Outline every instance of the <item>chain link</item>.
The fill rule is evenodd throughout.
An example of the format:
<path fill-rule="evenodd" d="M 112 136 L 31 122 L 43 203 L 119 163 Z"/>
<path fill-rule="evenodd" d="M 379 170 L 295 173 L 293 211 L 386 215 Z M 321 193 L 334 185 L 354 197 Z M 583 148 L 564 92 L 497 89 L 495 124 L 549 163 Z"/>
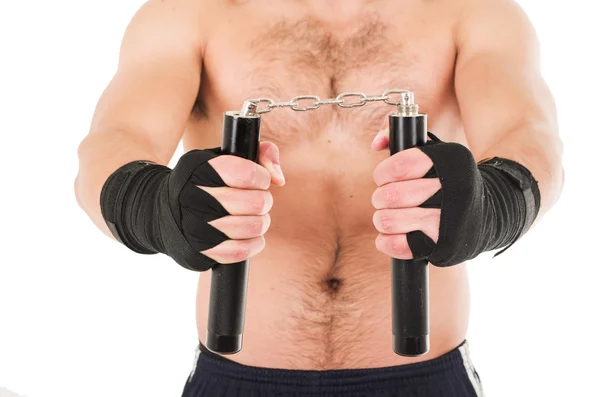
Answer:
<path fill-rule="evenodd" d="M 369 96 L 360 92 L 347 92 L 339 94 L 336 98 L 321 99 L 317 96 L 311 95 L 303 95 L 294 97 L 287 102 L 276 102 L 269 98 L 257 98 L 247 100 L 244 104 L 243 113 L 246 115 L 253 114 L 258 115 L 270 112 L 276 108 L 289 108 L 295 111 L 306 111 L 319 109 L 323 105 L 336 105 L 342 108 L 350 108 L 363 106 L 368 102 L 376 102 L 380 101 L 390 105 L 399 106 L 414 106 L 414 95 L 412 91 L 397 89 L 390 89 L 377 96 Z M 301 107 L 300 101 L 304 101 L 305 105 Z M 393 99 L 397 94 L 397 100 Z"/>

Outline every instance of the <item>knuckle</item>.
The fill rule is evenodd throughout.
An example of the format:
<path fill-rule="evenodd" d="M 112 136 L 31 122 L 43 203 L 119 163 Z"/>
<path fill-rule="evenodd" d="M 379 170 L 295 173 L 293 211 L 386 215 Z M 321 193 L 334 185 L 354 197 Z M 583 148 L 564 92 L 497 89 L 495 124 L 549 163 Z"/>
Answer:
<path fill-rule="evenodd" d="M 235 156 L 228 155 L 220 157 L 227 157 L 223 161 L 223 168 L 227 177 L 233 181 L 235 185 L 242 187 L 248 186 L 252 186 L 256 178 L 256 171 L 257 165 L 251 161 Z"/>
<path fill-rule="evenodd" d="M 394 186 L 387 186 L 384 190 L 384 199 L 387 206 L 392 207 L 398 205 L 400 202 L 400 193 L 398 188 Z"/>
<path fill-rule="evenodd" d="M 250 208 L 252 212 L 258 215 L 263 215 L 269 211 L 272 204 L 272 195 L 268 192 L 253 192 L 249 198 L 249 202 Z"/>
<path fill-rule="evenodd" d="M 247 164 L 245 162 L 242 168 L 243 171 L 240 172 L 241 183 L 246 186 L 253 186 L 256 180 L 257 172 L 258 167 L 254 164 L 253 163 Z"/>
<path fill-rule="evenodd" d="M 394 222 L 393 218 L 390 214 L 385 211 L 378 211 L 376 214 L 376 224 L 379 228 L 382 233 L 388 233 L 392 231 L 394 227 Z"/>
<path fill-rule="evenodd" d="M 407 243 L 404 239 L 394 238 L 391 241 L 390 248 L 392 252 L 396 255 L 402 256 L 406 256 L 410 252 L 410 248 L 409 248 Z"/>
<path fill-rule="evenodd" d="M 263 231 L 265 224 L 264 220 L 260 219 L 261 218 L 254 220 L 246 223 L 246 227 L 249 233 L 253 235 L 261 235 L 265 232 Z"/>
<path fill-rule="evenodd" d="M 392 163 L 392 176 L 397 179 L 400 179 L 404 177 L 407 173 L 407 163 L 399 158 L 396 158 Z"/>
<path fill-rule="evenodd" d="M 242 261 L 248 258 L 250 253 L 249 249 L 245 244 L 237 243 L 230 249 L 226 256 L 231 260 L 234 261 Z"/>
<path fill-rule="evenodd" d="M 383 219 L 381 223 L 381 227 L 384 233 L 391 233 L 393 230 L 393 223 L 388 219 Z"/>
<path fill-rule="evenodd" d="M 261 212 L 265 206 L 265 199 L 263 195 L 258 194 L 254 194 L 250 196 L 249 203 L 252 210 L 257 212 Z"/>

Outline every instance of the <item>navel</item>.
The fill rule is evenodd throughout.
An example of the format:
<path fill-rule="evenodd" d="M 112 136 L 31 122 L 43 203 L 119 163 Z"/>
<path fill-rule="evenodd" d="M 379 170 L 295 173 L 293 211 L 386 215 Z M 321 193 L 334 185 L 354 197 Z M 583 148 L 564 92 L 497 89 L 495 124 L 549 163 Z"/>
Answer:
<path fill-rule="evenodd" d="M 328 292 L 333 293 L 337 292 L 341 286 L 342 282 L 342 280 L 338 278 L 329 278 L 325 280 L 325 282 Z"/>

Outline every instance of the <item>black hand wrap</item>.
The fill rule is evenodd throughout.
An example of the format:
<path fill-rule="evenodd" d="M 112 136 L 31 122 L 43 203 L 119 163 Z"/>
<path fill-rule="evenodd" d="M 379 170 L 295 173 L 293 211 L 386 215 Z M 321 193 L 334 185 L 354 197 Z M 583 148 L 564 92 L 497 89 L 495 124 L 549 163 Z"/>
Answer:
<path fill-rule="evenodd" d="M 499 254 L 503 252 L 527 232 L 537 216 L 540 206 L 540 194 L 537 183 L 528 169 L 516 162 L 498 157 L 476 164 L 472 154 L 465 146 L 455 143 L 446 143 L 429 133 L 432 140 L 425 146 L 419 147 L 432 161 L 434 165 L 425 177 L 439 177 L 442 187 L 435 195 L 420 206 L 428 208 L 441 208 L 439 236 L 437 244 L 422 231 L 414 231 L 407 234 L 407 240 L 414 257 L 418 259 L 427 259 L 434 265 L 444 267 L 458 264 L 474 258 L 483 252 L 505 247 Z"/>
<path fill-rule="evenodd" d="M 196 186 L 221 187 L 226 185 L 208 161 L 221 154 L 220 148 L 211 149 L 190 151 L 182 156 L 173 170 L 164 166 L 143 161 L 135 161 L 122 166 L 109 177 L 102 188 L 100 200 L 102 214 L 109 228 L 116 239 L 135 252 L 146 254 L 163 253 L 171 257 L 180 265 L 190 270 L 206 271 L 218 263 L 200 253 L 230 238 L 207 223 L 229 214 L 215 198 Z"/>

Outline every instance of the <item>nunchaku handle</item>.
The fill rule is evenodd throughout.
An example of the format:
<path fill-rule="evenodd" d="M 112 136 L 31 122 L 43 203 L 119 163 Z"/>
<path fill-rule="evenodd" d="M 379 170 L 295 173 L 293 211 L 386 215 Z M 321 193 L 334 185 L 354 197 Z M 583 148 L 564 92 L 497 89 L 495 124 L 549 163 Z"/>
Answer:
<path fill-rule="evenodd" d="M 392 258 L 392 328 L 395 354 L 412 357 L 426 354 L 429 350 L 429 299 L 428 260 L 403 260 Z M 425 145 L 427 138 L 427 116 L 423 114 L 408 115 L 392 114 L 389 117 L 389 129 L 390 135 L 389 146 L 391 155 L 412 147 Z"/>
<path fill-rule="evenodd" d="M 212 269 L 206 342 L 206 347 L 211 351 L 222 354 L 234 354 L 241 350 L 245 315 L 249 260 L 233 264 L 219 264 Z M 260 116 L 240 116 L 239 112 L 225 112 L 223 124 L 222 149 L 223 154 L 235 155 L 258 163 L 260 132 Z"/>

